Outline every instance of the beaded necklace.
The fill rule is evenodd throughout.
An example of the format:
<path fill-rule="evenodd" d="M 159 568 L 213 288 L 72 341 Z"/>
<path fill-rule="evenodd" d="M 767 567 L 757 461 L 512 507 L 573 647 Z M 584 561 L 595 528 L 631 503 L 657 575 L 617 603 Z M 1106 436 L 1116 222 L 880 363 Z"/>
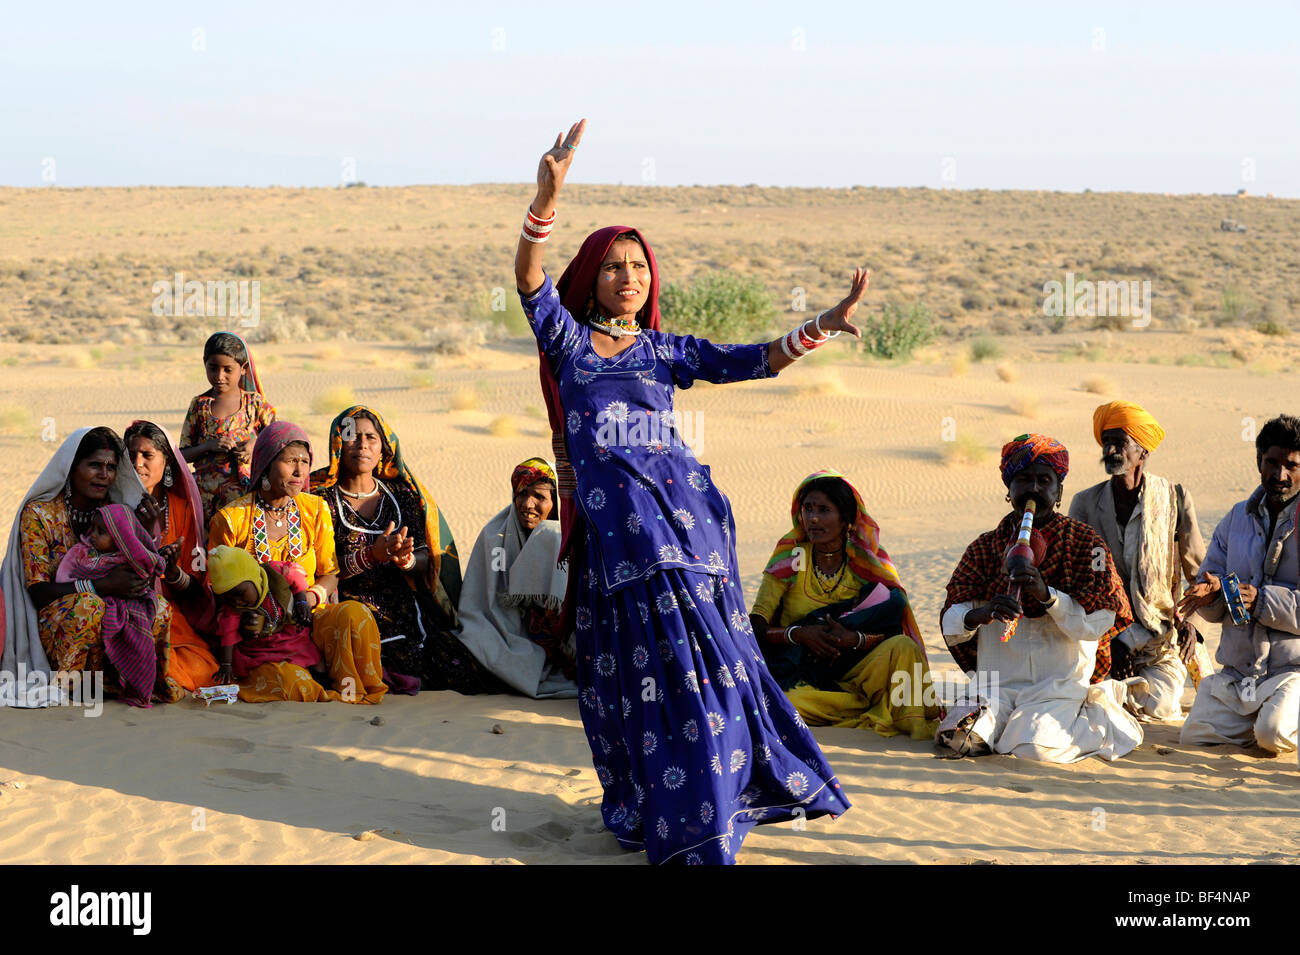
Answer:
<path fill-rule="evenodd" d="M 271 543 L 268 539 L 266 513 L 259 498 L 254 494 L 253 501 L 253 536 L 256 556 L 259 562 L 266 562 L 274 559 L 271 555 L 270 547 Z M 288 531 L 286 535 L 289 542 L 288 558 L 295 561 L 304 554 L 299 513 L 296 502 L 292 501 L 286 506 L 287 510 Z"/>

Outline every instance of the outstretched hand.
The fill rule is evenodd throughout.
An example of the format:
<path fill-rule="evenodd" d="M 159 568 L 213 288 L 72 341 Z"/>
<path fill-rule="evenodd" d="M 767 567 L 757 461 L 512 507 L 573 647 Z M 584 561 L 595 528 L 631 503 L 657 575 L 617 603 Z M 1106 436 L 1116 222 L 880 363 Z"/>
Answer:
<path fill-rule="evenodd" d="M 557 135 L 554 146 L 544 154 L 539 162 L 537 177 L 538 187 L 538 197 L 548 206 L 553 204 L 561 189 L 573 160 L 576 149 L 580 143 L 585 129 L 586 120 L 583 119 L 571 126 L 567 134 L 561 133 Z M 545 217 L 552 210 L 548 208 L 534 208 L 534 214 Z"/>
<path fill-rule="evenodd" d="M 850 322 L 869 286 L 870 278 L 870 269 L 858 268 L 854 272 L 850 292 L 844 299 L 822 317 L 820 325 L 823 330 L 829 332 L 845 332 L 861 338 L 861 331 Z"/>

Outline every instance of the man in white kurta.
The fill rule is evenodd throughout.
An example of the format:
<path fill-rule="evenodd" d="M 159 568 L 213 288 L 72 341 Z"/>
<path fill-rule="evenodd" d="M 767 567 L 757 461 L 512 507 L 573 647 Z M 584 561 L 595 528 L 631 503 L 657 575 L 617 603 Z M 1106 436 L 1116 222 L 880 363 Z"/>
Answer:
<path fill-rule="evenodd" d="M 1049 762 L 1073 762 L 1093 755 L 1112 760 L 1132 751 L 1142 741 L 1142 728 L 1123 707 L 1124 685 L 1104 679 L 1092 684 L 1099 648 L 1118 624 L 1129 623 L 1127 598 L 1104 543 L 1091 527 L 1057 513 L 1069 457 L 1063 445 L 1041 435 L 1024 435 L 1004 447 L 1002 470 L 1013 510 L 996 527 L 970 544 L 948 584 L 949 598 L 941 619 L 943 635 L 958 662 L 970 659 L 970 643 L 975 642 L 976 684 L 989 707 L 977 730 L 993 752 Z M 1019 515 L 1031 499 L 1035 504 L 1035 565 L 1007 569 L 1003 557 L 1015 538 Z M 1003 641 L 1007 623 L 1017 621 L 1013 636 Z M 1013 584 L 1020 596 L 1008 593 Z"/>
<path fill-rule="evenodd" d="M 993 731 L 987 740 L 993 752 L 1050 762 L 1072 762 L 1094 755 L 1113 761 L 1136 748 L 1144 736 L 1139 725 L 1123 708 L 1123 686 L 1109 679 L 1090 685 L 1099 640 L 1115 623 L 1115 611 L 1104 609 L 1087 614 L 1072 597 L 1049 588 L 1048 614 L 1040 618 L 1022 618 L 1011 641 L 1001 642 L 1005 624 L 998 618 L 969 632 L 963 621 L 976 606 L 972 603 L 954 604 L 943 616 L 943 634 L 950 645 L 978 639 L 978 686 L 988 692 Z"/>

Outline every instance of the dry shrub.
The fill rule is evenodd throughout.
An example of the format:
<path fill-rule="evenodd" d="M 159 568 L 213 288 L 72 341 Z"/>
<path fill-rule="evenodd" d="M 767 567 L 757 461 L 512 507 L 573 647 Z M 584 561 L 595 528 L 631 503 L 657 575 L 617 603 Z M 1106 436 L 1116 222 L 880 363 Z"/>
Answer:
<path fill-rule="evenodd" d="M 460 389 L 451 396 L 450 403 L 451 410 L 456 411 L 465 411 L 472 410 L 478 407 L 479 397 L 477 391 L 470 389 Z"/>
<path fill-rule="evenodd" d="M 1039 401 L 1031 395 L 1020 395 L 1013 398 L 1008 405 L 1010 411 L 1019 417 L 1032 418 L 1038 418 L 1040 411 Z"/>
<path fill-rule="evenodd" d="M 78 351 L 71 353 L 68 357 L 68 363 L 73 367 L 77 369 L 84 370 L 95 367 L 97 361 L 95 356 L 89 351 Z"/>
<path fill-rule="evenodd" d="M 335 361 L 342 357 L 343 353 L 343 349 L 338 344 L 329 344 L 316 349 L 313 353 L 314 358 L 321 361 Z"/>
<path fill-rule="evenodd" d="M 32 426 L 32 421 L 29 409 L 18 405 L 10 404 L 0 405 L 0 434 L 18 434 L 30 430 Z"/>
<path fill-rule="evenodd" d="M 797 393 L 801 396 L 816 396 L 821 397 L 843 395 L 847 393 L 847 389 L 840 377 L 832 372 L 824 371 L 814 376 L 809 376 L 809 380 L 803 382 L 798 386 Z"/>
<path fill-rule="evenodd" d="M 969 434 L 961 433 L 952 442 L 945 442 L 942 451 L 943 463 L 949 467 L 981 464 L 988 457 L 989 451 L 988 447 L 977 438 Z"/>
<path fill-rule="evenodd" d="M 1114 381 L 1107 377 L 1098 375 L 1088 377 L 1082 384 L 1083 389 L 1088 392 L 1099 395 L 1106 396 L 1116 393 L 1117 387 Z"/>
<path fill-rule="evenodd" d="M 316 396 L 312 403 L 312 413 L 322 415 L 334 416 L 348 407 L 357 404 L 356 397 L 352 389 L 346 386 L 340 386 L 328 390 Z"/>
<path fill-rule="evenodd" d="M 963 354 L 953 358 L 949 365 L 949 374 L 953 377 L 962 377 L 967 374 L 969 367 L 969 359 Z"/>
<path fill-rule="evenodd" d="M 518 435 L 518 429 L 513 419 L 508 416 L 500 416 L 492 420 L 488 427 L 489 433 L 495 437 L 514 437 Z"/>
<path fill-rule="evenodd" d="M 1017 381 L 1019 377 L 1019 372 L 1013 365 L 1004 362 L 997 366 L 996 371 L 998 378 L 1005 383 L 1013 383 Z"/>
<path fill-rule="evenodd" d="M 435 378 L 430 372 L 418 372 L 408 376 L 408 387 L 414 389 L 428 389 L 434 386 Z"/>

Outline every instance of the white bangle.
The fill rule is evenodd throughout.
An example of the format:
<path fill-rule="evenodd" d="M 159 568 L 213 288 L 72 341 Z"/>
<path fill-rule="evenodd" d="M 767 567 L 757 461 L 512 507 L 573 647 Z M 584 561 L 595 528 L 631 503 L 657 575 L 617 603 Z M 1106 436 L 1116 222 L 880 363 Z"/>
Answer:
<path fill-rule="evenodd" d="M 796 625 L 792 625 L 787 628 L 785 634 L 787 642 L 792 645 L 796 645 L 793 639 L 792 635 L 792 631 L 796 629 Z"/>
<path fill-rule="evenodd" d="M 823 311 L 816 316 L 814 323 L 816 332 L 827 340 L 837 336 L 842 333 L 840 331 L 828 332 L 822 329 L 820 323 L 822 317 L 829 312 L 829 309 Z"/>

